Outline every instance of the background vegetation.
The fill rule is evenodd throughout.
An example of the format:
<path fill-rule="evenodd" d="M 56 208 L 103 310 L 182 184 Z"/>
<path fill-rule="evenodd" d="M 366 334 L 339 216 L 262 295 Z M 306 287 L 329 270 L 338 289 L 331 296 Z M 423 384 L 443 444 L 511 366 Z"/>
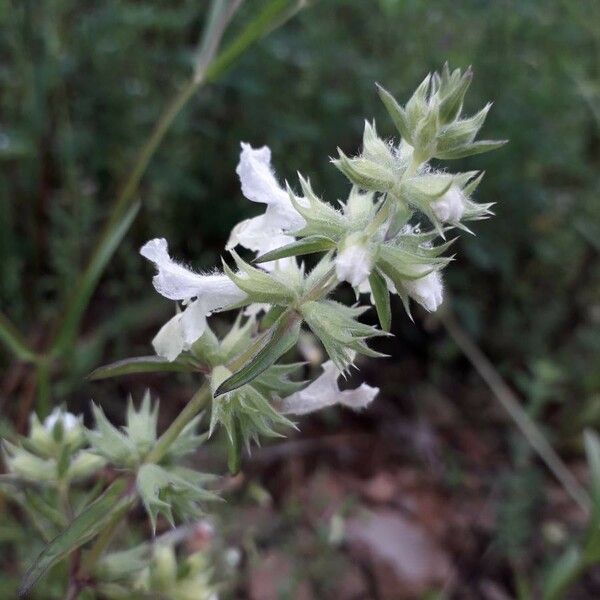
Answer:
<path fill-rule="evenodd" d="M 592 0 L 333 1 L 321 0 L 253 47 L 216 82 L 198 92 L 174 124 L 147 171 L 138 194 L 144 206 L 101 281 L 83 323 L 83 330 L 61 364 L 50 369 L 51 404 L 66 402 L 72 411 L 85 411 L 92 396 L 120 423 L 126 395 L 148 386 L 164 399 L 163 410 L 189 397 L 186 379 L 132 377 L 118 383 L 87 383 L 83 377 L 102 362 L 149 352 L 151 336 L 172 308 L 151 291 L 149 268 L 136 251 L 150 237 L 167 236 L 175 255 L 196 257 L 195 268 L 213 266 L 232 226 L 254 209 L 241 195 L 235 171 L 240 140 L 271 146 L 278 173 L 292 181 L 297 170 L 310 176 L 315 189 L 331 201 L 345 193 L 345 178 L 327 163 L 338 145 L 349 155 L 360 145 L 364 117 L 374 115 L 382 134 L 393 135 L 373 87 L 376 80 L 403 100 L 425 73 L 448 61 L 453 66 L 473 65 L 476 76 L 467 100 L 473 108 L 495 101 L 486 125 L 487 137 L 510 138 L 510 144 L 498 152 L 465 160 L 465 167 L 488 170 L 478 197 L 496 203 L 496 219 L 475 226 L 477 237 L 461 237 L 460 259 L 446 271 L 447 302 L 464 328 L 489 358 L 579 477 L 585 478 L 581 444 L 583 428 L 600 426 L 600 178 L 600 5 Z M 278 454 L 269 447 L 249 465 L 245 481 L 237 481 L 223 519 L 239 518 L 241 530 L 223 534 L 243 537 L 247 560 L 238 593 L 262 599 L 272 592 L 252 590 L 253 567 L 293 556 L 300 571 L 292 579 L 320 599 L 334 590 L 327 574 L 334 566 L 347 574 L 346 552 L 326 541 L 339 506 L 327 516 L 328 534 L 298 507 L 303 485 L 330 500 L 336 494 L 388 509 L 402 496 L 422 507 L 428 500 L 450 530 L 436 531 L 436 517 L 414 510 L 411 517 L 437 539 L 454 573 L 443 585 L 434 577 L 414 589 L 446 589 L 462 598 L 513 596 L 578 534 L 582 516 L 569 504 L 438 320 L 419 314 L 416 325 L 397 318 L 392 359 L 364 365 L 367 379 L 384 390 L 377 409 L 359 417 L 334 413 L 314 420 Z M 206 10 L 196 1 L 71 0 L 3 1 L 0 9 L 0 305 L 34 348 L 43 346 L 104 222 L 117 188 L 164 105 L 186 78 Z M 2 352 L 1 405 L 5 428 L 23 430 L 31 406 L 49 407 L 30 369 Z M 22 567 L 8 548 L 30 555 L 19 513 L 5 510 L 0 527 L 0 558 L 8 590 Z M 361 597 L 391 598 L 386 577 L 371 565 Z M 276 520 L 274 530 L 254 536 L 242 527 L 256 506 Z M 345 438 L 386 440 L 375 452 L 348 457 L 339 449 Z M 593 570 L 579 583 L 578 598 L 596 598 L 600 588 Z M 381 480 L 395 493 L 374 499 L 365 488 Z M 246 0 L 233 32 L 256 7 L 258 0 Z M 448 542 L 458 530 L 467 538 L 464 547 Z M 289 524 L 307 538 L 286 535 Z M 297 597 L 293 586 L 280 597 Z M 346 471 L 361 477 L 348 483 Z"/>

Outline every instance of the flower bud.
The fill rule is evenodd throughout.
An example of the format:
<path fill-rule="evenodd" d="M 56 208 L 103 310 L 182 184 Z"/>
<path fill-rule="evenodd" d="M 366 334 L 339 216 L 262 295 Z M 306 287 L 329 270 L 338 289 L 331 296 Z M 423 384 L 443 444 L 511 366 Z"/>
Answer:
<path fill-rule="evenodd" d="M 431 203 L 431 208 L 436 217 L 442 222 L 452 223 L 456 223 L 460 221 L 464 214 L 466 206 L 466 199 L 461 189 L 454 185 L 438 199 Z"/>
<path fill-rule="evenodd" d="M 346 281 L 354 287 L 359 286 L 368 278 L 373 266 L 373 253 L 366 242 L 355 236 L 350 236 L 342 245 L 343 249 L 338 254 L 335 261 L 336 272 L 337 276 L 340 281 Z"/>
<path fill-rule="evenodd" d="M 26 480 L 41 482 L 49 482 L 57 479 L 57 464 L 56 460 L 52 458 L 46 459 L 35 455 L 22 447 L 16 446 L 6 441 L 3 442 L 4 455 L 6 464 L 10 472 Z"/>
<path fill-rule="evenodd" d="M 404 281 L 404 286 L 411 297 L 428 311 L 433 313 L 440 306 L 443 300 L 443 286 L 441 276 L 439 271 L 433 271 L 428 274 L 418 279 Z"/>
<path fill-rule="evenodd" d="M 46 418 L 42 424 L 36 415 L 32 414 L 30 418 L 30 430 L 28 438 L 29 445 L 39 454 L 46 457 L 58 457 L 65 446 L 69 446 L 73 449 L 80 447 L 84 440 L 84 430 L 81 418 L 57 407 Z"/>

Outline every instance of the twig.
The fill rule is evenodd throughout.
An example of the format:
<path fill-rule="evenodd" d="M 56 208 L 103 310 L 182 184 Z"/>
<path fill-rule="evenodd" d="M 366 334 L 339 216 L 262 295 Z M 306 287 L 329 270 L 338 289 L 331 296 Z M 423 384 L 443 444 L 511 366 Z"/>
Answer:
<path fill-rule="evenodd" d="M 211 393 L 208 385 L 204 384 L 194 395 L 176 418 L 164 432 L 155 445 L 145 458 L 145 463 L 157 463 L 163 458 L 171 445 L 177 438 L 186 425 L 204 408 L 211 398 Z"/>
<path fill-rule="evenodd" d="M 588 515 L 591 507 L 591 501 L 587 493 L 552 447 L 536 424 L 522 407 L 517 397 L 489 360 L 471 339 L 457 321 L 450 309 L 446 309 L 438 316 L 450 335 L 488 386 L 497 399 L 513 420 L 528 442 L 567 492 L 584 511 Z"/>

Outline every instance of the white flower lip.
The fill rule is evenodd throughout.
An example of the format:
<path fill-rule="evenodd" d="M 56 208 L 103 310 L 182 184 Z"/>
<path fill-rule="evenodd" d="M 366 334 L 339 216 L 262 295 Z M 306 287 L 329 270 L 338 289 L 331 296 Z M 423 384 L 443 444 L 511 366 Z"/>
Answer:
<path fill-rule="evenodd" d="M 421 278 L 413 280 L 407 280 L 403 283 L 409 295 L 429 312 L 435 312 L 443 302 L 443 285 L 441 276 L 439 271 L 433 271 Z"/>
<path fill-rule="evenodd" d="M 357 244 L 352 244 L 347 247 L 338 254 L 335 260 L 336 273 L 339 280 L 348 282 L 354 287 L 360 287 L 368 278 L 372 269 L 372 260 L 368 249 L 365 245 Z"/>
<path fill-rule="evenodd" d="M 357 388 L 350 390 L 340 390 L 337 382 L 341 374 L 332 361 L 327 361 L 322 365 L 323 373 L 305 388 L 292 394 L 281 401 L 280 407 L 281 413 L 288 414 L 304 415 L 326 407 L 338 404 L 357 410 L 367 407 L 378 394 L 379 389 L 364 383 Z"/>
<path fill-rule="evenodd" d="M 183 312 L 178 313 L 163 325 L 152 341 L 153 347 L 157 355 L 172 362 L 185 350 L 189 350 L 195 341 L 202 336 L 207 326 L 206 314 L 201 302 L 197 300 L 190 303 Z"/>
<path fill-rule="evenodd" d="M 153 340 L 153 345 L 157 355 L 172 361 L 183 351 L 188 349 L 204 333 L 206 326 L 206 319 L 213 311 L 221 309 L 244 299 L 247 295 L 241 290 L 224 274 L 200 275 L 173 261 L 168 252 L 168 245 L 166 239 L 158 238 L 147 242 L 140 250 L 141 255 L 154 263 L 158 270 L 153 279 L 154 288 L 162 295 L 171 300 L 181 300 L 189 302 L 184 311 L 176 315 L 163 326 Z"/>
<path fill-rule="evenodd" d="M 57 422 L 61 420 L 62 426 L 64 431 L 71 431 L 78 425 L 79 421 L 78 417 L 69 412 L 63 411 L 57 406 L 45 419 L 43 423 L 43 427 L 48 433 L 52 432 Z"/>
<path fill-rule="evenodd" d="M 288 234 L 305 226 L 305 221 L 292 205 L 288 192 L 278 182 L 271 167 L 271 150 L 266 146 L 256 149 L 242 142 L 239 162 L 236 169 L 244 196 L 249 200 L 267 205 L 265 213 L 256 217 L 243 221 L 234 227 L 226 247 L 233 248 L 238 244 L 259 254 L 259 255 L 292 242 L 294 238 Z M 274 268 L 273 262 L 260 265 L 269 270 Z M 281 260 L 276 262 L 282 267 Z"/>
<path fill-rule="evenodd" d="M 206 275 L 198 274 L 175 262 L 169 255 L 167 241 L 163 238 L 157 238 L 146 243 L 140 250 L 140 254 L 155 264 L 159 272 L 153 278 L 154 286 L 158 293 L 171 300 L 188 300 L 192 298 L 198 298 L 208 312 L 227 306 L 243 299 L 245 295 L 225 274 L 216 274 Z"/>

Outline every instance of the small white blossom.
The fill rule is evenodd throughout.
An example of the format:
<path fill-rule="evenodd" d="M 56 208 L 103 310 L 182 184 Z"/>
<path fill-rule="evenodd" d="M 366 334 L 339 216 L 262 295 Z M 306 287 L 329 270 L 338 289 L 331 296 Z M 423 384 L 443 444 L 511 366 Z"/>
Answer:
<path fill-rule="evenodd" d="M 443 300 L 443 286 L 441 276 L 439 271 L 432 271 L 423 277 L 415 280 L 407 280 L 403 282 L 404 286 L 411 297 L 428 311 L 433 312 L 440 306 Z"/>
<path fill-rule="evenodd" d="M 168 246 L 165 239 L 155 239 L 148 242 L 141 248 L 140 253 L 156 265 L 158 272 L 153 279 L 154 288 L 167 299 L 184 301 L 187 305 L 183 312 L 176 315 L 163 326 L 152 342 L 158 355 L 173 361 L 181 351 L 186 350 L 204 333 L 206 326 L 206 317 L 215 311 L 236 303 L 244 299 L 247 295 L 241 290 L 224 274 L 214 274 L 206 275 L 198 274 L 172 260 L 168 253 Z"/>
<path fill-rule="evenodd" d="M 204 333 L 207 325 L 206 316 L 201 304 L 197 300 L 190 303 L 184 311 L 177 314 L 164 324 L 152 341 L 153 347 L 157 355 L 170 361 L 174 361 L 183 351 L 190 349 L 193 344 Z"/>
<path fill-rule="evenodd" d="M 354 288 L 362 285 L 368 278 L 373 266 L 373 260 L 367 245 L 357 243 L 346 246 L 337 256 L 335 260 L 336 273 L 339 280 L 349 282 Z"/>
<path fill-rule="evenodd" d="M 234 248 L 238 244 L 259 254 L 259 255 L 293 242 L 294 238 L 288 234 L 305 226 L 305 221 L 292 205 L 288 192 L 278 183 L 271 166 L 271 150 L 266 146 L 256 149 L 243 142 L 240 158 L 236 171 L 240 179 L 242 192 L 247 199 L 267 205 L 265 213 L 256 217 L 244 220 L 233 228 L 226 249 Z M 274 267 L 274 263 L 264 263 L 263 267 L 271 271 Z M 289 260 L 276 261 L 280 267 L 284 266 Z"/>
<path fill-rule="evenodd" d="M 44 430 L 49 433 L 52 433 L 57 422 L 61 421 L 64 432 L 72 431 L 74 429 L 79 425 L 79 418 L 69 412 L 62 411 L 59 407 L 56 407 L 45 419 L 43 423 Z"/>
<path fill-rule="evenodd" d="M 430 205 L 436 217 L 442 222 L 455 223 L 459 222 L 463 216 L 466 208 L 466 200 L 465 196 L 460 188 L 453 185 L 450 189 Z"/>
<path fill-rule="evenodd" d="M 337 382 L 341 373 L 331 360 L 322 365 L 323 373 L 305 388 L 289 396 L 281 401 L 280 409 L 285 414 L 294 414 L 301 415 L 313 412 L 332 405 L 340 404 L 356 410 L 364 408 L 370 404 L 379 392 L 379 388 L 373 387 L 363 383 L 358 388 L 341 391 Z"/>

